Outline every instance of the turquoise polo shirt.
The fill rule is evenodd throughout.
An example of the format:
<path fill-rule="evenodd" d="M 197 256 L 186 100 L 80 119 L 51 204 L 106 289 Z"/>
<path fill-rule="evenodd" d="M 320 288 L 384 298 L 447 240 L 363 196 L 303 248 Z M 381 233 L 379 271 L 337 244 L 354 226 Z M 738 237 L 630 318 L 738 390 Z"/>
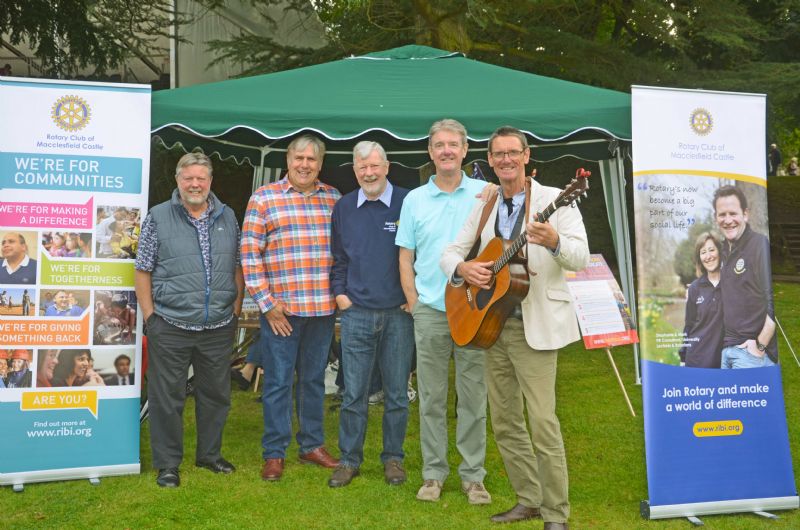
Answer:
<path fill-rule="evenodd" d="M 421 302 L 441 311 L 445 310 L 444 296 L 447 279 L 439 266 L 440 259 L 446 245 L 454 240 L 476 202 L 476 196 L 486 186 L 486 182 L 470 178 L 462 171 L 462 178 L 458 187 L 451 193 L 441 191 L 435 184 L 434 174 L 425 185 L 411 191 L 406 197 L 401 210 L 398 230 L 395 241 L 395 245 L 415 251 L 414 269 L 416 274 L 415 285 Z"/>

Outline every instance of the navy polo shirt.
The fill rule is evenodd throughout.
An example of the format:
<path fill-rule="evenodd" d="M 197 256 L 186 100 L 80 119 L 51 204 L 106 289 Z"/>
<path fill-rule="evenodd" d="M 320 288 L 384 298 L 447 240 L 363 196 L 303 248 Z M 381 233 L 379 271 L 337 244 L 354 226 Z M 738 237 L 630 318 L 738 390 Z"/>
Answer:
<path fill-rule="evenodd" d="M 773 294 L 771 285 L 770 252 L 769 241 L 767 237 L 752 230 L 748 224 L 738 241 L 723 241 L 721 283 L 725 331 L 724 346 L 736 346 L 748 340 L 757 338 L 763 327 L 767 314 L 774 320 Z M 777 339 L 774 335 L 767 347 L 767 353 L 773 361 L 777 363 Z"/>
<path fill-rule="evenodd" d="M 724 334 L 721 292 L 721 282 L 715 287 L 709 280 L 706 273 L 689 285 L 687 298 L 684 334 L 684 345 L 679 352 L 681 359 L 687 367 L 714 368 L 721 368 L 721 352 Z"/>

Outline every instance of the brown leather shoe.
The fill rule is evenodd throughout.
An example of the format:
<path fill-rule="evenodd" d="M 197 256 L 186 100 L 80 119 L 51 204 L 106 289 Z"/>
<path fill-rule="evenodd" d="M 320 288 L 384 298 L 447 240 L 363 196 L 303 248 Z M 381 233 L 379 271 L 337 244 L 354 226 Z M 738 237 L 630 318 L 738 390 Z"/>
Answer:
<path fill-rule="evenodd" d="M 279 481 L 282 476 L 284 468 L 284 458 L 272 458 L 270 459 L 265 459 L 261 474 L 262 480 L 269 481 Z"/>
<path fill-rule="evenodd" d="M 340 462 L 331 456 L 324 447 L 321 446 L 314 450 L 304 454 L 299 455 L 299 459 L 301 463 L 318 465 L 327 468 L 336 468 Z"/>
<path fill-rule="evenodd" d="M 386 482 L 391 485 L 402 485 L 407 479 L 406 473 L 402 466 L 401 462 L 397 460 L 389 460 L 384 465 L 384 473 Z"/>
<path fill-rule="evenodd" d="M 544 529 L 542 530 L 568 530 L 569 528 L 567 523 L 555 522 L 545 522 L 544 525 Z"/>
<path fill-rule="evenodd" d="M 341 487 L 349 485 L 353 478 L 359 475 L 359 469 L 342 464 L 337 466 L 328 482 L 329 487 L 335 488 L 336 487 Z"/>
<path fill-rule="evenodd" d="M 517 503 L 514 507 L 507 511 L 491 516 L 490 521 L 497 523 L 509 523 L 532 519 L 538 518 L 542 517 L 538 508 L 530 508 Z M 557 524 L 555 523 L 546 523 L 549 524 Z"/>

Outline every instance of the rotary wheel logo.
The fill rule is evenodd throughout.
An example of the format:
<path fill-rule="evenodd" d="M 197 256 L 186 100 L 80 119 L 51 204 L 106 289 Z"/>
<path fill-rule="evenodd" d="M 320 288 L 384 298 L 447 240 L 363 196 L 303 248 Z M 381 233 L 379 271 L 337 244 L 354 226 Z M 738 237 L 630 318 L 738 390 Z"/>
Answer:
<path fill-rule="evenodd" d="M 690 125 L 693 131 L 700 136 L 704 136 L 710 133 L 713 127 L 713 119 L 710 113 L 705 109 L 701 108 L 697 108 L 692 113 L 690 117 Z"/>
<path fill-rule="evenodd" d="M 60 128 L 69 132 L 75 132 L 85 127 L 91 119 L 91 109 L 85 100 L 77 96 L 68 95 L 60 98 L 53 104 L 51 116 L 55 124 Z"/>

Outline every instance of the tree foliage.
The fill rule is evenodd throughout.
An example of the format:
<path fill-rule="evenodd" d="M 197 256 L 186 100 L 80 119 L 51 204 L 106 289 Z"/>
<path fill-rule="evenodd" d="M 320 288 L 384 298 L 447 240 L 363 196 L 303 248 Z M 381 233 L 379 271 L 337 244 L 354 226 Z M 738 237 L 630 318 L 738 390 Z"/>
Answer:
<path fill-rule="evenodd" d="M 276 71 L 414 43 L 463 52 L 475 59 L 520 70 L 625 91 L 636 84 L 768 93 L 773 138 L 788 138 L 797 127 L 800 114 L 800 56 L 800 0 L 570 0 L 354 0 L 253 0 L 255 4 L 280 6 L 319 18 L 324 27 L 328 45 L 314 50 L 291 47 L 267 38 L 244 37 L 212 45 L 223 60 L 234 59 L 251 65 L 245 75 Z"/>
<path fill-rule="evenodd" d="M 157 42 L 158 38 L 169 34 L 171 24 L 182 24 L 189 20 L 181 14 L 173 14 L 172 0 L 1 0 L 0 5 L 0 31 L 13 46 L 23 41 L 33 50 L 42 67 L 42 74 L 54 77 L 72 77 L 79 68 L 93 67 L 99 74 L 117 66 L 125 59 L 131 56 L 145 57 L 162 51 Z M 207 0 L 212 6 L 215 2 Z"/>

